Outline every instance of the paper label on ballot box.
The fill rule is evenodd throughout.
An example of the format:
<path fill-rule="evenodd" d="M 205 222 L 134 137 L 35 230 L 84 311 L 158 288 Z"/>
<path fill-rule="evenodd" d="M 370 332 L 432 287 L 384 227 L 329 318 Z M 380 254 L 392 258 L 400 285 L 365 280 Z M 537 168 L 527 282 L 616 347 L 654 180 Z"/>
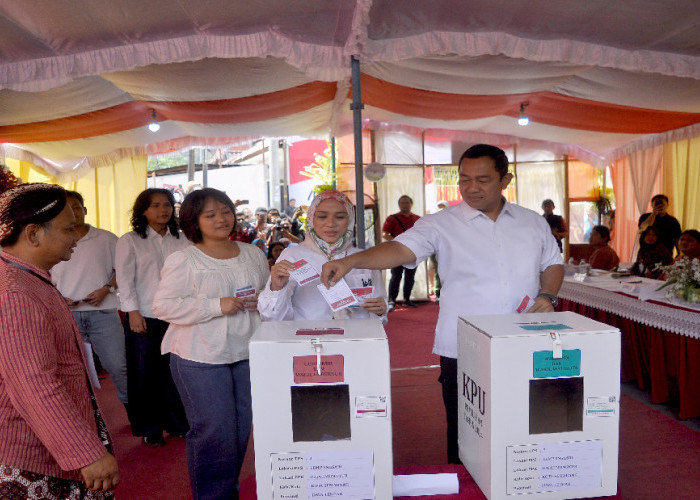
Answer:
<path fill-rule="evenodd" d="M 581 349 L 573 349 L 571 350 L 562 350 L 562 358 L 555 358 L 552 351 L 537 351 L 533 353 L 533 378 L 547 378 L 570 377 L 580 376 L 581 370 Z"/>
<path fill-rule="evenodd" d="M 343 355 L 324 355 L 320 356 L 321 370 L 321 375 L 318 374 L 318 358 L 313 354 L 308 356 L 293 356 L 294 384 L 319 383 L 335 383 L 344 382 L 344 359 Z"/>
<path fill-rule="evenodd" d="M 599 440 L 538 444 L 507 447 L 507 495 L 526 494 L 583 489 L 602 488 L 603 443 Z"/>
<path fill-rule="evenodd" d="M 328 451 L 277 453 L 270 454 L 272 476 L 273 496 L 275 500 L 289 499 L 302 500 L 317 498 L 330 498 L 342 500 L 371 499 L 375 498 L 374 457 L 372 450 L 342 450 L 338 451 Z"/>

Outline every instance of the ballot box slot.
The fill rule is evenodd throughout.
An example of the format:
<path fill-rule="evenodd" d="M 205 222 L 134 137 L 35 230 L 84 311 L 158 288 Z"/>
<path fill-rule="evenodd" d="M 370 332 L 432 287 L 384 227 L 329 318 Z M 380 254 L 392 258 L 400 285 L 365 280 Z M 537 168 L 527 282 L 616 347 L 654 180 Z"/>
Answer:
<path fill-rule="evenodd" d="M 351 437 L 350 419 L 351 411 L 350 404 L 349 385 L 345 384 L 325 385 L 313 385 L 291 386 L 291 395 L 292 431 L 294 442 L 349 440 Z"/>
<path fill-rule="evenodd" d="M 529 434 L 541 434 L 582 431 L 583 427 L 584 384 L 583 377 L 571 377 L 567 378 L 539 379 L 529 381 Z"/>

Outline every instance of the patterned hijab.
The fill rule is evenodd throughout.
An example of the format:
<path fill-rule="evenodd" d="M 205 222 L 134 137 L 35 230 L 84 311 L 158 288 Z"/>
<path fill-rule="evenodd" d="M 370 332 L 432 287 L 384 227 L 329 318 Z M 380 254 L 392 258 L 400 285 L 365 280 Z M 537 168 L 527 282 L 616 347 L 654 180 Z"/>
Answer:
<path fill-rule="evenodd" d="M 321 193 L 314 198 L 308 210 L 307 221 L 307 227 L 308 233 L 321 251 L 329 260 L 333 260 L 338 253 L 342 252 L 351 246 L 354 229 L 355 209 L 346 195 L 339 191 L 335 190 L 329 190 Z M 344 234 L 335 242 L 330 244 L 319 237 L 314 229 L 313 224 L 316 209 L 322 202 L 331 199 L 337 201 L 343 205 L 348 215 L 348 227 Z"/>

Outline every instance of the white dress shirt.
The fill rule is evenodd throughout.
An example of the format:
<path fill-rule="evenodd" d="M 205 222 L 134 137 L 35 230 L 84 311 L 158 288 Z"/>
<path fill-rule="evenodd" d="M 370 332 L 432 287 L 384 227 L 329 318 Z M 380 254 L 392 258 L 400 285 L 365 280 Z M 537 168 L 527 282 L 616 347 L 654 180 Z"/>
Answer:
<path fill-rule="evenodd" d="M 153 303 L 153 310 L 158 318 L 170 323 L 161 345 L 161 353 L 173 353 L 182 358 L 198 362 L 213 364 L 229 364 L 248 358 L 248 341 L 261 322 L 257 311 L 240 311 L 235 314 L 222 314 L 219 298 L 235 296 L 236 290 L 243 287 L 252 286 L 258 294 L 269 277 L 269 266 L 263 252 L 258 248 L 246 243 L 237 242 L 240 252 L 239 256 L 228 259 L 218 259 L 208 256 L 195 246 L 174 253 L 166 259 Z"/>
<path fill-rule="evenodd" d="M 269 279 L 259 298 L 258 309 L 263 321 L 298 320 L 322 320 L 333 319 L 332 311 L 316 286 L 321 283 L 319 278 L 300 287 L 291 276 L 286 286 L 279 291 L 271 291 Z M 292 262 L 304 259 L 320 274 L 322 265 L 329 260 L 310 239 L 306 239 L 298 245 L 284 249 L 277 259 Z M 380 270 L 352 269 L 344 278 L 350 288 L 373 286 L 373 297 L 382 297 L 386 302 L 386 293 Z M 346 308 L 349 319 L 358 318 L 379 317 L 364 308 Z M 342 252 L 336 257 L 339 259 L 361 250 L 351 247 L 346 252 Z M 387 321 L 386 313 L 380 318 L 385 325 Z"/>
<path fill-rule="evenodd" d="M 163 237 L 148 225 L 145 239 L 133 231 L 126 233 L 117 241 L 115 262 L 116 276 L 119 292 L 119 297 L 122 311 L 127 312 L 137 310 L 145 317 L 155 318 L 152 308 L 152 303 L 160 278 L 160 272 L 166 257 L 175 251 L 183 249 L 192 244 L 181 232 L 178 239 L 167 231 Z"/>
<path fill-rule="evenodd" d="M 495 222 L 481 212 L 463 202 L 418 219 L 414 227 L 394 239 L 410 249 L 418 259 L 409 267 L 413 267 L 432 254 L 437 254 L 441 283 L 440 308 L 433 352 L 444 357 L 457 358 L 457 320 L 459 316 L 515 313 L 526 295 L 534 300 L 540 289 L 540 273 L 552 265 L 563 264 L 556 241 L 545 219 L 538 213 L 507 202 Z"/>
<path fill-rule="evenodd" d="M 87 295 L 109 283 L 112 278 L 114 271 L 115 254 L 118 237 L 109 231 L 89 226 L 88 232 L 77 242 L 69 261 L 63 261 L 54 266 L 50 272 L 52 281 L 56 286 L 62 296 L 75 301 L 82 301 Z M 97 308 L 85 302 L 79 302 L 76 306 L 71 307 L 71 311 L 86 311 L 116 309 L 120 306 L 116 293 L 108 293 Z"/>

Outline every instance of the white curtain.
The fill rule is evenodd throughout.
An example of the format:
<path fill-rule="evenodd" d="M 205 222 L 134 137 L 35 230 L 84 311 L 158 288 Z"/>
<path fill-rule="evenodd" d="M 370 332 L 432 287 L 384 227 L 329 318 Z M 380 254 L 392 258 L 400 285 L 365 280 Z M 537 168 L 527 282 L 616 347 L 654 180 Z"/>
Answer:
<path fill-rule="evenodd" d="M 395 132 L 375 131 L 374 135 L 375 157 L 377 162 L 384 164 L 407 165 L 421 165 L 424 163 L 422 138 L 420 134 L 413 134 L 402 132 Z"/>
<path fill-rule="evenodd" d="M 565 162 L 544 162 L 538 163 L 517 164 L 516 176 L 517 190 L 517 204 L 540 213 L 542 212 L 541 206 L 543 199 L 551 199 L 555 203 L 557 215 L 564 213 L 565 195 Z"/>
<path fill-rule="evenodd" d="M 413 212 L 419 215 L 424 215 L 424 175 L 422 166 L 386 166 L 387 173 L 385 177 L 377 183 L 377 194 L 379 210 L 379 216 L 377 223 L 381 227 L 388 216 L 398 211 L 398 200 L 401 195 L 409 195 L 413 200 Z M 427 264 L 424 262 L 419 265 L 415 277 L 415 284 L 412 291 L 411 299 L 428 299 Z M 387 289 L 390 273 L 386 272 L 385 277 Z M 402 297 L 402 287 L 398 297 Z"/>
<path fill-rule="evenodd" d="M 633 184 L 637 206 L 640 213 L 644 213 L 651 197 L 653 195 L 652 190 L 655 184 L 657 176 L 661 168 L 663 156 L 663 146 L 660 146 L 636 152 L 629 155 L 629 160 L 630 176 Z"/>
<path fill-rule="evenodd" d="M 628 158 L 629 162 L 630 176 L 633 185 L 636 203 L 638 209 L 640 214 L 644 214 L 653 194 L 653 190 L 657 183 L 657 175 L 661 171 L 663 156 L 663 146 L 655 147 L 631 153 Z M 638 238 L 635 237 L 634 244 L 631 255 L 631 259 L 635 259 L 639 244 Z"/>

